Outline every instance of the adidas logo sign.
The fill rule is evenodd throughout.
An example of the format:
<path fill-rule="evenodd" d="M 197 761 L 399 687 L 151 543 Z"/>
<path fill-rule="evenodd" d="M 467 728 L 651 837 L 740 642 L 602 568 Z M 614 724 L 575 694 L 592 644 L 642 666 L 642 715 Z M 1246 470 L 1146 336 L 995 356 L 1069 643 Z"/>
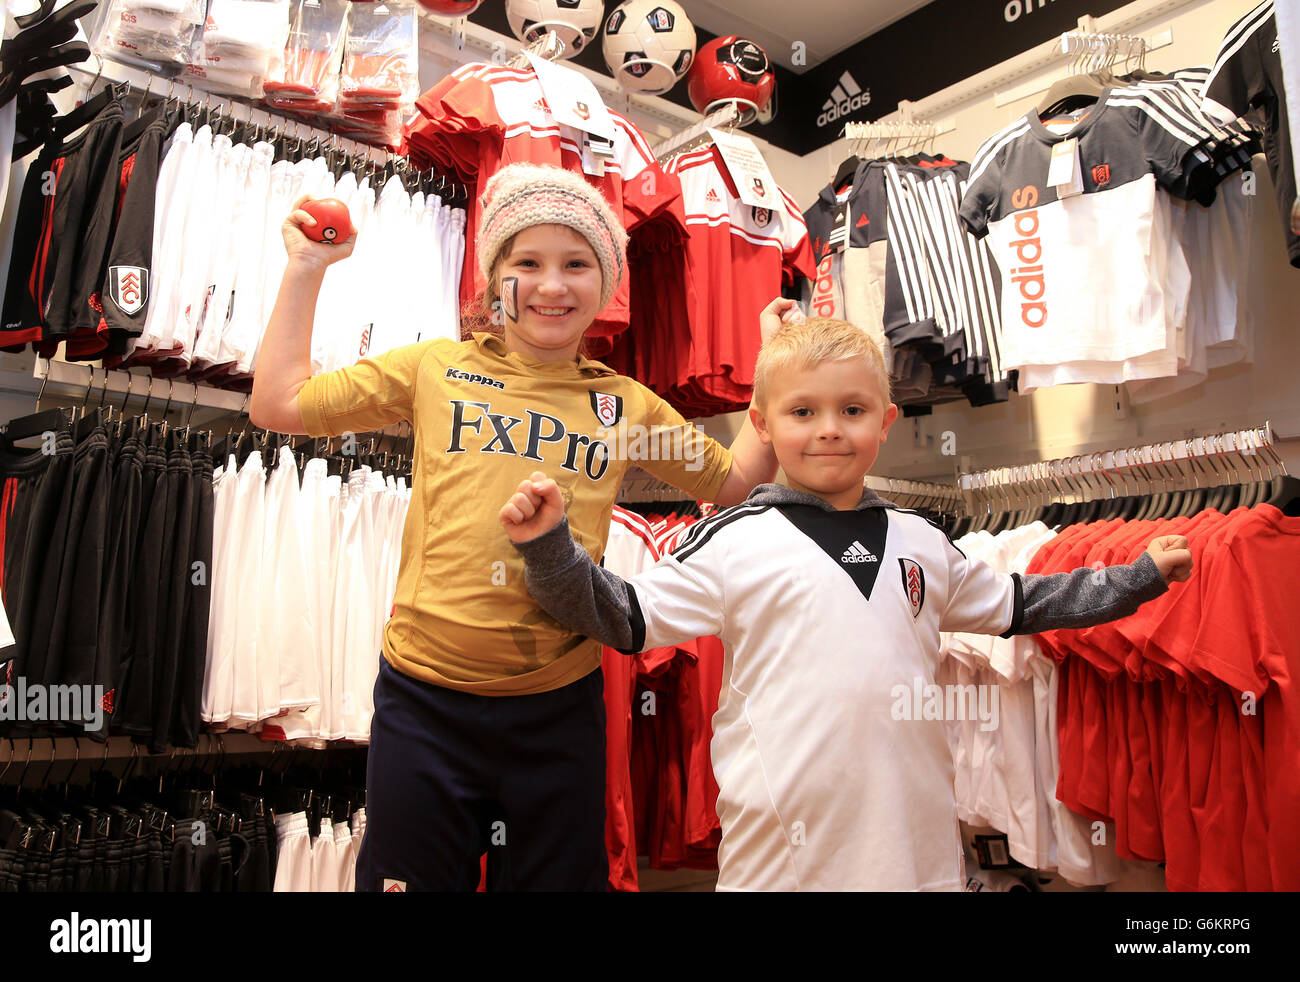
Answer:
<path fill-rule="evenodd" d="M 841 563 L 852 563 L 879 562 L 878 557 L 855 540 L 849 548 L 845 550 L 841 558 Z"/>
<path fill-rule="evenodd" d="M 817 118 L 817 126 L 822 127 L 867 105 L 870 101 L 870 91 L 861 89 L 847 69 L 840 77 L 829 98 L 823 105 L 823 111 Z"/>
<path fill-rule="evenodd" d="M 549 108 L 542 98 L 538 98 L 533 105 L 533 108 L 542 112 L 549 113 Z"/>
<path fill-rule="evenodd" d="M 706 195 L 706 200 L 710 203 L 721 203 L 721 198 L 714 189 L 710 189 Z"/>

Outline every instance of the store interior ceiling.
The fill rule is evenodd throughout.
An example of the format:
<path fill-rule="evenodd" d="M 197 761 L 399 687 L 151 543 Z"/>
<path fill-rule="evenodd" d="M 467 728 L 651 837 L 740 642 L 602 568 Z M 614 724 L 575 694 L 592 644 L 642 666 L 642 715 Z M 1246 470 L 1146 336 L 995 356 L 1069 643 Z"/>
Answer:
<path fill-rule="evenodd" d="M 677 0 L 697 26 L 717 35 L 739 34 L 762 45 L 775 60 L 799 74 L 806 72 L 856 43 L 928 4 L 932 0 Z M 789 58 L 777 53 L 787 52 L 794 41 L 803 41 L 806 45 L 807 63 L 802 66 L 791 66 Z"/>

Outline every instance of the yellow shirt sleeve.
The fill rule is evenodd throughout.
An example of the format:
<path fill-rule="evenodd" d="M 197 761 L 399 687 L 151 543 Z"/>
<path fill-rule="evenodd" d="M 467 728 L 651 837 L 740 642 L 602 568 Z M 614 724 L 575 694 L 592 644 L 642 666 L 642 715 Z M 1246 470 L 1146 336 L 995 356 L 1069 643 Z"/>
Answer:
<path fill-rule="evenodd" d="M 429 341 L 397 348 L 376 357 L 364 359 L 351 366 L 314 376 L 299 391 L 297 402 L 307 434 L 312 437 L 335 436 L 348 432 L 363 432 L 378 429 L 401 420 L 412 421 L 417 376 L 420 363 L 433 342 Z"/>
<path fill-rule="evenodd" d="M 647 388 L 640 386 L 646 402 L 646 425 L 652 432 L 659 428 L 659 446 L 672 448 L 674 452 L 657 455 L 658 459 L 643 459 L 635 462 L 654 476 L 681 489 L 698 500 L 714 501 L 725 482 L 732 465 L 732 456 L 729 450 L 687 421 L 670 405 Z"/>

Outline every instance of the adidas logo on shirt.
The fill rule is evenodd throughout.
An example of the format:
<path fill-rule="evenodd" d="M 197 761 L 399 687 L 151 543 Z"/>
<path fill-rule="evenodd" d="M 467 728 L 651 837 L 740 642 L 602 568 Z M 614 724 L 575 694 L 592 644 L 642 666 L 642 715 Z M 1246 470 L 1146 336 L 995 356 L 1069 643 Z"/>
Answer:
<path fill-rule="evenodd" d="M 823 105 L 823 111 L 817 118 L 817 126 L 822 127 L 869 104 L 870 100 L 870 91 L 861 89 L 847 69 L 840 77 L 830 96 Z"/>
<path fill-rule="evenodd" d="M 549 108 L 542 98 L 538 98 L 533 105 L 533 108 L 540 111 L 549 113 Z"/>
<path fill-rule="evenodd" d="M 841 558 L 841 563 L 852 563 L 879 562 L 878 557 L 859 542 L 855 540 L 849 548 L 845 550 Z"/>
<path fill-rule="evenodd" d="M 710 189 L 706 195 L 706 200 L 710 203 L 721 203 L 721 198 L 714 189 Z"/>

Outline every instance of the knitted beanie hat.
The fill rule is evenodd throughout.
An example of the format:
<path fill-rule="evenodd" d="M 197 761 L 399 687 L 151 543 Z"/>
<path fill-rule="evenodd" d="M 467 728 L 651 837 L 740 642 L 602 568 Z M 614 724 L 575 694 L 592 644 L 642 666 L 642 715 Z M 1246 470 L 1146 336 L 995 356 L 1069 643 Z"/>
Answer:
<path fill-rule="evenodd" d="M 477 242 L 479 267 L 485 279 L 490 279 L 492 269 L 506 241 L 526 228 L 544 224 L 564 225 L 582 235 L 593 249 L 602 270 L 601 308 L 609 302 L 623 277 L 626 264 L 626 232 L 603 196 L 580 176 L 557 167 L 519 163 L 505 166 L 490 179 L 482 195 L 482 213 Z"/>

